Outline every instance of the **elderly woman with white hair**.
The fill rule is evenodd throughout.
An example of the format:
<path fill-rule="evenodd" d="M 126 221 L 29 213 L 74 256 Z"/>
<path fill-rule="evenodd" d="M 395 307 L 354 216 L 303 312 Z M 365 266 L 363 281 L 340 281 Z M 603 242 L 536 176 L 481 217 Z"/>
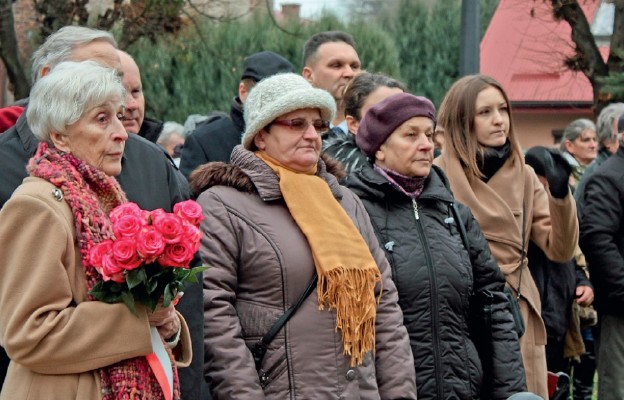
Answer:
<path fill-rule="evenodd" d="M 88 256 L 90 247 L 113 236 L 108 212 L 127 200 L 114 176 L 120 173 L 127 134 L 120 120 L 123 116 L 125 92 L 116 71 L 90 61 L 61 63 L 35 84 L 31 93 L 27 116 L 33 132 L 40 141 L 37 152 L 28 165 L 29 175 L 0 211 L 0 327 L 0 344 L 6 349 L 11 361 L 0 399 L 179 399 L 179 388 L 175 364 L 171 351 L 174 347 L 180 365 L 188 365 L 190 358 L 190 341 L 186 324 L 173 307 L 159 308 L 152 314 L 138 304 L 135 316 L 124 303 L 109 304 L 92 299 L 90 291 L 101 278 Z M 155 327 L 169 350 L 170 361 L 161 363 L 171 383 L 167 392 L 152 372 L 145 356 L 153 352 L 151 327 Z"/>
<path fill-rule="evenodd" d="M 416 399 L 415 377 L 410 346 L 387 261 L 377 241 L 366 211 L 357 197 L 339 184 L 337 178 L 330 172 L 335 166 L 320 158 L 321 134 L 327 131 L 336 109 L 334 99 L 325 91 L 314 88 L 300 76 L 292 73 L 275 75 L 260 82 L 246 100 L 244 114 L 246 127 L 241 144 L 232 151 L 231 164 L 208 163 L 193 172 L 191 182 L 196 191 L 204 191 L 198 198 L 206 217 L 202 226 L 201 258 L 212 267 L 204 273 L 205 331 L 205 375 L 215 399 Z M 287 310 L 294 310 L 289 319 L 285 317 Z"/>

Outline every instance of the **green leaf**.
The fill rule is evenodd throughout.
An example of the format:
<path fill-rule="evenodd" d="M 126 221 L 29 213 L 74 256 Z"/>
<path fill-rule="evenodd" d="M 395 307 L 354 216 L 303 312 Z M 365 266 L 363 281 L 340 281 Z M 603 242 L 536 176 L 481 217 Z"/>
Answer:
<path fill-rule="evenodd" d="M 189 276 L 183 281 L 191 283 L 195 283 L 199 282 L 199 280 L 198 275 L 209 268 L 208 266 L 202 266 L 198 267 L 195 267 L 189 270 Z"/>
<path fill-rule="evenodd" d="M 97 300 L 110 304 L 116 303 L 121 301 L 121 285 L 111 281 L 105 282 L 101 281 L 96 283 L 89 293 Z"/>
<path fill-rule="evenodd" d="M 159 299 L 158 298 L 154 298 L 150 296 L 141 299 L 140 302 L 144 305 L 151 311 L 153 312 L 156 308 Z"/>
<path fill-rule="evenodd" d="M 148 280 L 145 288 L 148 294 L 151 294 L 157 289 L 158 285 L 158 280 L 153 277 L 149 279 Z"/>
<path fill-rule="evenodd" d="M 136 316 L 137 314 L 134 298 L 130 292 L 125 291 L 121 293 L 121 297 L 123 301 L 128 307 L 132 313 Z"/>
<path fill-rule="evenodd" d="M 171 284 L 167 284 L 165 287 L 163 297 L 163 307 L 168 307 L 171 303 L 175 295 L 174 291 Z"/>
<path fill-rule="evenodd" d="M 130 289 L 139 286 L 147 281 L 147 276 L 145 270 L 143 266 L 130 271 L 126 275 L 126 281 Z"/>

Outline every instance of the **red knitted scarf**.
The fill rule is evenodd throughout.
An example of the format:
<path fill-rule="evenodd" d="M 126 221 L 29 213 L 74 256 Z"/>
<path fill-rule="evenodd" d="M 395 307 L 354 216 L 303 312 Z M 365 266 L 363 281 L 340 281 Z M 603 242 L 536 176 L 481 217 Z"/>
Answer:
<path fill-rule="evenodd" d="M 69 153 L 62 152 L 44 142 L 40 142 L 36 155 L 29 161 L 28 170 L 31 176 L 38 177 L 48 181 L 62 190 L 65 200 L 69 205 L 73 212 L 77 237 L 88 291 L 101 279 L 98 273 L 88 260 L 89 251 L 92 246 L 114 236 L 108 213 L 115 207 L 127 201 L 124 193 L 115 179 L 96 169 Z M 117 400 L 164 399 L 162 391 L 145 357 L 136 357 L 99 369 L 103 400 Z M 174 400 L 180 400 L 178 376 L 171 353 L 168 349 L 174 372 Z M 89 301 L 94 299 L 89 295 Z"/>

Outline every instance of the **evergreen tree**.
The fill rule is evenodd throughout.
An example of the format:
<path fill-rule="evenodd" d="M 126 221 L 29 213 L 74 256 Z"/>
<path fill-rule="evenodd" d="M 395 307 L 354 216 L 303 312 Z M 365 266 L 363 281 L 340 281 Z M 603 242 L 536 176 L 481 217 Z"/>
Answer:
<path fill-rule="evenodd" d="M 189 114 L 205 114 L 214 110 L 229 111 L 232 98 L 236 95 L 244 58 L 253 53 L 265 50 L 275 51 L 291 61 L 297 72 L 301 71 L 303 45 L 306 39 L 317 32 L 325 30 L 345 30 L 353 35 L 358 45 L 358 51 L 365 65 L 371 66 L 374 70 L 393 75 L 399 74 L 399 58 L 391 37 L 376 26 L 351 24 L 346 26 L 333 16 L 326 15 L 316 22 L 302 24 L 291 21 L 279 27 L 264 13 L 259 13 L 250 19 L 217 24 L 213 21 L 207 21 L 199 27 L 188 26 L 176 37 L 163 37 L 154 44 L 143 38 L 128 50 L 135 58 L 141 70 L 147 107 L 146 114 L 152 117 L 183 122 Z"/>

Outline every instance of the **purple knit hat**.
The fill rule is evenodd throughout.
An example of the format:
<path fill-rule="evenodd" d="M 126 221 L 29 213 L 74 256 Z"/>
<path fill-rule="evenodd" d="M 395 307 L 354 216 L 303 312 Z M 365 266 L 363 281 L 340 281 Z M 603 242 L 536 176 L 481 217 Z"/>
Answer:
<path fill-rule="evenodd" d="M 392 133 L 401 125 L 408 120 L 414 117 L 427 117 L 437 124 L 435 107 L 431 101 L 425 97 L 417 96 L 407 93 L 400 93 L 385 99 L 368 110 L 360 123 L 356 137 L 356 143 L 360 150 L 368 156 L 373 157 L 376 152 Z"/>

